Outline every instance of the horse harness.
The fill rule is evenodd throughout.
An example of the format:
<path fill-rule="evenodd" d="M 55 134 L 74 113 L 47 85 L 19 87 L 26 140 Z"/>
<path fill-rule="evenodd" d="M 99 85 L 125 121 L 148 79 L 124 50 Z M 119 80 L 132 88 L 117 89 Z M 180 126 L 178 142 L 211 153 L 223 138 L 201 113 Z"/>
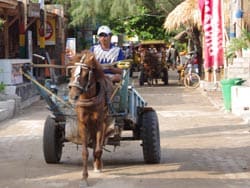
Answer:
<path fill-rule="evenodd" d="M 93 73 L 93 69 L 89 67 L 85 62 L 84 64 L 84 60 L 86 55 L 84 54 L 81 58 L 80 62 L 76 62 L 74 66 L 72 67 L 76 67 L 75 71 L 74 72 L 74 77 L 75 77 L 74 81 L 69 83 L 69 87 L 73 86 L 78 88 L 79 90 L 80 88 L 81 93 L 87 92 L 90 88 L 91 83 L 89 82 L 91 82 L 91 78 Z M 88 79 L 87 83 L 84 87 L 82 86 L 81 85 L 79 79 L 80 81 L 79 77 L 80 79 L 82 69 L 87 70 L 88 72 Z"/>
<path fill-rule="evenodd" d="M 76 87 L 80 90 L 81 94 L 86 93 L 93 87 L 97 87 L 97 89 L 98 93 L 93 97 L 86 99 L 78 99 L 77 103 L 75 104 L 78 106 L 88 107 L 93 106 L 100 104 L 100 101 L 101 103 L 103 98 L 102 98 L 105 93 L 104 83 L 96 82 L 96 84 L 91 84 L 91 79 L 94 74 L 93 75 L 93 70 L 94 68 L 89 67 L 84 61 L 86 57 L 86 56 L 84 53 L 80 60 L 80 62 L 76 62 L 74 66 L 72 67 L 76 67 L 74 73 L 74 80 L 69 83 L 68 86 L 71 87 Z M 87 71 L 88 71 L 88 77 L 87 84 L 84 86 L 83 87 L 80 83 L 80 78 L 82 70 L 83 69 Z"/>

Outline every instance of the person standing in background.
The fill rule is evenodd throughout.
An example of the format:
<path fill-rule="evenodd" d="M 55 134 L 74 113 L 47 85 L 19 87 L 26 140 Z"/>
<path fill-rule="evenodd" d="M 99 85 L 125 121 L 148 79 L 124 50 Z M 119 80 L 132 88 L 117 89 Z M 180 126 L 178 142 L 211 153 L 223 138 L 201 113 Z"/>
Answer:
<path fill-rule="evenodd" d="M 175 69 L 177 66 L 177 64 L 180 60 L 179 53 L 177 49 L 176 50 L 175 45 L 176 44 L 172 43 L 170 48 L 168 52 L 168 60 L 170 63 L 173 69 Z"/>

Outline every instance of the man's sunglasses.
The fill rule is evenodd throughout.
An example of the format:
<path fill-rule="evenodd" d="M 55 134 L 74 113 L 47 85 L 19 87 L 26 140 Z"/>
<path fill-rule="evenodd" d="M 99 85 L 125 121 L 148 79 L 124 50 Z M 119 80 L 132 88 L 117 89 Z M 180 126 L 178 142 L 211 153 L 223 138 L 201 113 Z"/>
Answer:
<path fill-rule="evenodd" d="M 100 32 L 99 37 L 108 37 L 109 35 L 105 33 L 101 33 Z"/>

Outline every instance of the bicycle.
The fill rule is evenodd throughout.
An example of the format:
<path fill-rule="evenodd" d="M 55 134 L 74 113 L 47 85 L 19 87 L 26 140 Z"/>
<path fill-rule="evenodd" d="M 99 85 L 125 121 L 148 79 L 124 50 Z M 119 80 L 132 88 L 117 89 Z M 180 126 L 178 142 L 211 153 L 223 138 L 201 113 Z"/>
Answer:
<path fill-rule="evenodd" d="M 179 83 L 182 84 L 187 88 L 197 88 L 200 84 L 200 76 L 196 73 L 198 73 L 198 68 L 196 67 L 194 67 L 194 62 L 196 57 L 195 57 L 193 53 L 192 53 L 185 64 L 182 64 L 177 66 L 177 71 L 179 74 Z"/>
<path fill-rule="evenodd" d="M 200 78 L 198 74 L 197 73 L 192 72 L 190 73 L 189 73 L 185 76 L 184 81 L 184 83 L 185 87 L 190 88 L 197 88 L 200 84 Z"/>

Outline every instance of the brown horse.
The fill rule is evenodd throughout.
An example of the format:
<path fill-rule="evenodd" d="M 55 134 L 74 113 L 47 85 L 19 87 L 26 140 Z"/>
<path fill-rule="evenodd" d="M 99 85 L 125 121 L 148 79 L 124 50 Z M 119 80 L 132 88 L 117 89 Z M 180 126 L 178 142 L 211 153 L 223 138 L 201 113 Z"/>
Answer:
<path fill-rule="evenodd" d="M 148 85 L 154 85 L 154 80 L 156 85 L 157 84 L 158 84 L 157 80 L 159 77 L 161 67 L 159 65 L 158 58 L 154 52 L 150 52 L 147 48 L 142 54 L 141 52 L 141 61 L 143 65 L 143 68 L 145 76 L 146 76 Z"/>
<path fill-rule="evenodd" d="M 69 101 L 74 104 L 77 115 L 78 128 L 79 134 L 82 144 L 83 171 L 81 184 L 88 185 L 87 181 L 88 175 L 88 170 L 87 166 L 88 160 L 88 147 L 93 147 L 93 160 L 94 171 L 100 172 L 102 168 L 102 160 L 103 146 L 105 145 L 107 137 L 112 133 L 112 129 L 110 127 L 111 118 L 108 115 L 108 109 L 107 100 L 111 95 L 113 91 L 113 85 L 111 80 L 104 75 L 102 67 L 96 59 L 93 53 L 89 51 L 83 51 L 82 53 L 75 56 L 72 61 L 74 64 L 73 68 L 71 72 L 71 76 L 69 86 Z"/>

